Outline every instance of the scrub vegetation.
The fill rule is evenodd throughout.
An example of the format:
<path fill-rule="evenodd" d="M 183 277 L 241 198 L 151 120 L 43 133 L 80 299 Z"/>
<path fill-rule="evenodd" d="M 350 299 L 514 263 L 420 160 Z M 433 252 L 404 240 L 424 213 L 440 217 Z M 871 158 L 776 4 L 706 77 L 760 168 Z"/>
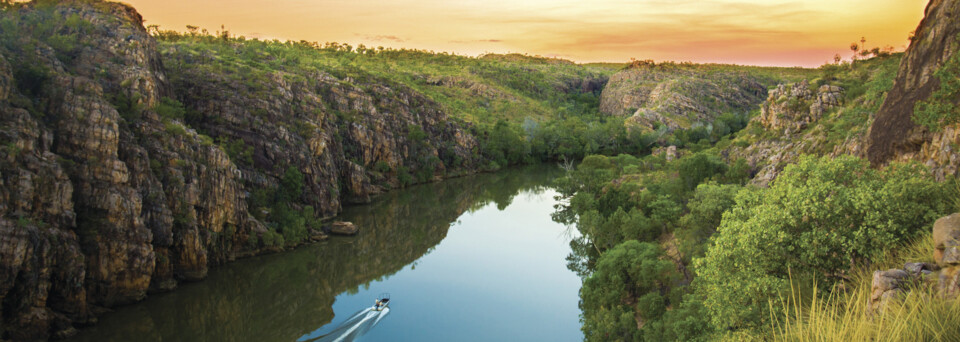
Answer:
<path fill-rule="evenodd" d="M 841 85 L 846 90 L 847 100 L 797 136 L 779 136 L 753 119 L 742 129 L 689 145 L 675 154 L 664 149 L 643 157 L 590 155 L 557 182 L 564 203 L 554 214 L 556 220 L 576 225 L 584 237 L 574 241 L 568 267 L 584 277 L 581 299 L 583 330 L 587 341 L 812 340 L 927 340 L 941 338 L 960 322 L 955 300 L 927 305 L 933 290 L 913 292 L 917 300 L 907 300 L 878 317 L 866 315 L 872 270 L 903 266 L 903 262 L 931 259 L 930 229 L 933 221 L 957 209 L 952 201 L 958 194 L 952 180 L 937 182 L 926 167 L 917 163 L 894 163 L 876 170 L 866 160 L 846 155 L 830 156 L 835 148 L 870 126 L 869 113 L 876 111 L 893 82 L 900 54 L 847 63 L 823 66 L 810 86 Z M 818 137 L 765 188 L 747 182 L 762 165 L 751 165 L 736 152 L 759 143 L 811 138 Z"/>
<path fill-rule="evenodd" d="M 487 169 L 496 169 L 509 165 L 559 160 L 574 161 L 591 154 L 614 155 L 621 153 L 644 155 L 654 147 L 672 145 L 685 146 L 713 140 L 745 127 L 750 110 L 725 112 L 713 121 L 693 123 L 689 129 L 646 131 L 628 129 L 623 116 L 603 115 L 599 110 L 600 96 L 608 78 L 613 74 L 637 65 L 609 63 L 577 64 L 566 60 L 516 54 L 503 55 L 491 54 L 475 57 L 428 51 L 359 46 L 332 42 L 324 43 L 249 39 L 235 36 L 226 30 L 211 32 L 189 25 L 186 33 L 151 28 L 171 78 L 182 77 L 177 73 L 187 68 L 197 68 L 243 82 L 249 88 L 268 95 L 271 89 L 261 89 L 261 80 L 277 75 L 311 85 L 319 78 L 332 77 L 362 86 L 372 81 L 405 86 L 423 94 L 440 105 L 454 118 L 471 124 L 482 145 L 478 152 L 488 161 Z M 797 80 L 810 73 L 810 69 L 681 63 L 655 63 L 647 61 L 645 65 L 655 67 L 667 73 L 680 73 L 692 70 L 706 74 L 739 72 L 768 86 L 788 80 Z M 721 106 L 702 98 L 704 106 Z M 348 120 L 351 113 L 337 113 Z"/>

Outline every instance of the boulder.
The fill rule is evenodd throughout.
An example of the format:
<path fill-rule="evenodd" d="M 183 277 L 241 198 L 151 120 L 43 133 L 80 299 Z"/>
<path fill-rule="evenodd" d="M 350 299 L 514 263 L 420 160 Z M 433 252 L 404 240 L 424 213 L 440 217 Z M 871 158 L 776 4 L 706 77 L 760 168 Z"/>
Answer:
<path fill-rule="evenodd" d="M 872 313 L 883 309 L 891 299 L 897 298 L 909 285 L 916 278 L 906 271 L 901 269 L 891 269 L 886 271 L 876 271 L 873 273 L 869 311 Z"/>
<path fill-rule="evenodd" d="M 935 249 L 934 254 L 934 259 L 939 266 L 946 267 L 953 265 L 960 265 L 960 213 L 956 213 L 939 219 L 934 223 L 933 236 Z"/>
<path fill-rule="evenodd" d="M 906 263 L 903 269 L 914 276 L 918 276 L 930 274 L 935 271 L 939 270 L 940 268 L 938 265 L 930 263 L 922 262 L 914 262 L 910 263 Z"/>
<path fill-rule="evenodd" d="M 948 267 L 950 268 L 945 268 L 939 273 L 938 282 L 938 287 L 939 295 L 945 298 L 955 298 L 960 291 L 960 267 Z"/>
<path fill-rule="evenodd" d="M 352 222 L 334 222 L 330 227 L 330 234 L 351 236 L 357 234 L 359 230 Z"/>
<path fill-rule="evenodd" d="M 960 290 L 960 213 L 956 213 L 939 219 L 934 224 L 933 231 L 934 249 L 934 260 L 942 269 L 939 275 L 938 284 L 938 288 L 940 295 L 949 298 L 956 297 Z"/>
<path fill-rule="evenodd" d="M 312 242 L 316 242 L 326 240 L 329 236 L 323 232 L 324 231 L 312 229 L 308 231 L 309 235 L 308 239 Z"/>

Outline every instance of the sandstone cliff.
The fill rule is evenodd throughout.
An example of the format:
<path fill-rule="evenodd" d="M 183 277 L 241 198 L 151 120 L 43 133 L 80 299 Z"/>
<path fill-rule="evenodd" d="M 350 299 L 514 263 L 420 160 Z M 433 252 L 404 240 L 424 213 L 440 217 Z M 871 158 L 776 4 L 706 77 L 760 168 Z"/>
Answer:
<path fill-rule="evenodd" d="M 210 266 L 277 247 L 266 240 L 287 228 L 270 223 L 276 213 L 251 205 L 251 196 L 259 190 L 279 188 L 285 172 L 294 168 L 302 177 L 301 191 L 287 206 L 306 217 L 336 215 L 344 202 L 363 202 L 379 192 L 400 185 L 401 171 L 427 175 L 422 180 L 473 172 L 477 165 L 476 141 L 467 124 L 449 118 L 439 105 L 408 87 L 372 77 L 361 81 L 341 79 L 329 74 L 293 74 L 279 70 L 249 72 L 260 77 L 252 88 L 242 81 L 248 75 L 227 75 L 210 66 L 215 63 L 171 49 L 160 51 L 135 10 L 122 4 L 75 0 L 33 2 L 4 13 L 0 65 L 0 317 L 0 338 L 41 339 L 72 334 L 75 324 L 91 323 L 101 308 L 142 300 L 150 291 L 170 290 L 180 281 L 202 279 Z"/>
<path fill-rule="evenodd" d="M 764 98 L 769 80 L 763 77 L 759 77 L 742 70 L 726 70 L 723 66 L 673 64 L 658 64 L 638 62 L 628 68 L 612 75 L 602 93 L 600 111 L 608 115 L 630 115 L 632 123 L 648 128 L 664 125 L 671 129 L 686 128 L 697 122 L 711 122 L 718 116 L 726 112 L 748 112 L 753 110 Z"/>
<path fill-rule="evenodd" d="M 939 88 L 939 80 L 932 75 L 937 70 L 960 49 L 960 42 L 957 37 L 960 32 L 960 2 L 949 0 L 931 0 L 927 5 L 924 18 L 919 25 L 902 61 L 893 87 L 877 114 L 869 134 L 868 145 L 868 157 L 873 165 L 880 165 L 892 160 L 918 160 L 937 169 L 946 168 L 949 175 L 955 173 L 960 160 L 951 145 L 960 142 L 960 136 L 955 126 L 939 132 L 930 132 L 923 127 L 915 124 L 911 117 L 918 101 L 922 101 Z"/>
<path fill-rule="evenodd" d="M 960 128 L 956 125 L 948 125 L 938 132 L 932 132 L 914 122 L 912 117 L 916 103 L 925 99 L 940 86 L 935 72 L 960 49 L 957 36 L 960 31 L 960 2 L 933 0 L 928 5 L 925 17 L 919 26 L 912 43 L 905 53 L 859 61 L 855 63 L 824 67 L 817 82 L 820 86 L 814 87 L 805 82 L 797 84 L 782 84 L 770 91 L 767 99 L 761 106 L 761 115 L 755 118 L 752 127 L 740 133 L 726 152 L 732 158 L 747 158 L 757 175 L 753 183 L 764 185 L 774 179 L 781 169 L 802 154 L 833 155 L 848 154 L 869 158 L 874 165 L 883 165 L 891 161 L 915 161 L 927 165 L 938 181 L 955 174 L 960 164 L 960 155 L 955 147 L 960 143 Z M 861 91 L 851 96 L 845 91 L 843 84 L 849 84 Z"/>

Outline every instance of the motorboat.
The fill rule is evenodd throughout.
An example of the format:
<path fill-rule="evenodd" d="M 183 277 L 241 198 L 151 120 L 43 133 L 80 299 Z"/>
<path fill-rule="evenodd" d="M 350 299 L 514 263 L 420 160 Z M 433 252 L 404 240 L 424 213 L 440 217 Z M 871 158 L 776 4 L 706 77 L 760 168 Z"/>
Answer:
<path fill-rule="evenodd" d="M 375 304 L 372 309 L 375 311 L 381 311 L 386 308 L 388 307 L 390 300 L 390 294 L 388 293 L 381 293 L 377 298 Z"/>

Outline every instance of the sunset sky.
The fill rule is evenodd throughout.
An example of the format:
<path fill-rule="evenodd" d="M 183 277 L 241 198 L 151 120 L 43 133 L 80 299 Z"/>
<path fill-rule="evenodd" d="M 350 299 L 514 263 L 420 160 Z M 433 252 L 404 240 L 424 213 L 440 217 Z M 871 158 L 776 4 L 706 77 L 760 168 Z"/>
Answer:
<path fill-rule="evenodd" d="M 580 62 L 624 62 L 632 58 L 643 59 L 787 66 L 817 66 L 831 60 L 836 52 L 849 59 L 849 44 L 866 36 L 868 47 L 891 45 L 899 51 L 905 48 L 908 36 L 922 19 L 925 0 L 548 0 L 176 0 L 126 0 L 143 15 L 147 23 L 183 32 L 188 23 L 215 31 L 223 25 L 233 34 L 264 39 L 330 41 L 377 46 L 445 51 L 472 56 L 490 52 L 498 53 L 515 52 L 569 59 Z"/>

